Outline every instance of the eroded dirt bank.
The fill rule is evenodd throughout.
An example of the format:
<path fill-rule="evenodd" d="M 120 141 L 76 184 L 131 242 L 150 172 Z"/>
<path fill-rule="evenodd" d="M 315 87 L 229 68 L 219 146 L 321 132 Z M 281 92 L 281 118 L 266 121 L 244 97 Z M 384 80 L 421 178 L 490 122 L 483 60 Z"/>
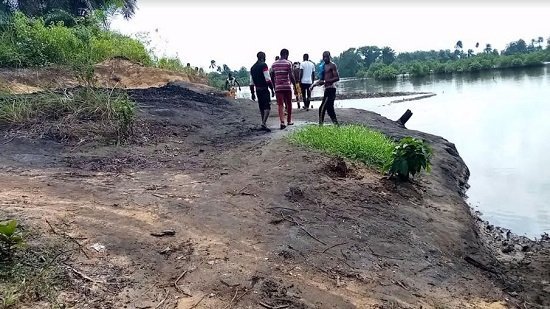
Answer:
<path fill-rule="evenodd" d="M 412 184 L 398 185 L 359 165 L 347 164 L 347 171 L 339 168 L 338 160 L 313 151 L 290 145 L 279 131 L 268 134 L 255 130 L 259 118 L 256 103 L 248 100 L 227 101 L 173 86 L 130 91 L 140 107 L 140 116 L 132 143 L 126 146 L 110 147 L 92 143 L 61 144 L 53 140 L 27 138 L 24 131 L 4 130 L 0 142 L 0 217 L 19 218 L 32 235 L 31 243 L 42 243 L 54 236 L 45 220 L 72 237 L 79 239 L 86 253 L 73 256 L 63 265 L 69 282 L 57 300 L 77 308 L 385 308 L 502 308 L 509 306 L 541 308 L 550 305 L 548 286 L 549 270 L 548 249 L 536 244 L 509 266 L 496 260 L 480 241 L 475 221 L 462 198 L 469 173 L 454 146 L 442 138 L 405 129 L 374 113 L 356 110 L 337 110 L 342 122 L 364 123 L 393 137 L 416 136 L 428 140 L 434 151 L 433 171 Z M 316 121 L 316 111 L 298 111 L 295 118 L 304 121 Z M 150 234 L 172 229 L 176 235 L 159 237 Z M 90 248 L 95 244 L 105 245 L 105 250 Z M 30 307 L 48 306 L 37 300 Z M 466 257 L 481 264 L 477 267 L 466 261 Z"/>

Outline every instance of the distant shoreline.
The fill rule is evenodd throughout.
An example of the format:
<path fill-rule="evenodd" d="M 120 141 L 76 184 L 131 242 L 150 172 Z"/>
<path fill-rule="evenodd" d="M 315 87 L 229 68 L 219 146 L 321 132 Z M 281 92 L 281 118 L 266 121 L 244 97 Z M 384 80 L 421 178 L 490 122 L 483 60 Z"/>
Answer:
<path fill-rule="evenodd" d="M 354 93 L 337 94 L 337 100 L 361 99 L 376 98 L 390 97 L 403 96 L 424 95 L 431 96 L 436 95 L 430 92 L 357 92 Z M 318 96 L 313 98 L 312 96 L 311 101 L 322 101 L 323 97 Z"/>

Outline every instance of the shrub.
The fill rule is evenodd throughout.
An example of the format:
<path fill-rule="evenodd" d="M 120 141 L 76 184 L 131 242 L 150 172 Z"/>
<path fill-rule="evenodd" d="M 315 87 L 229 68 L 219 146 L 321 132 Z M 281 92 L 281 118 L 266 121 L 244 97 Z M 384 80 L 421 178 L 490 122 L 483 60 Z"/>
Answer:
<path fill-rule="evenodd" d="M 391 66 L 383 64 L 376 64 L 378 65 L 373 65 L 369 68 L 368 75 L 374 77 L 375 79 L 382 80 L 392 80 L 396 79 L 398 74 L 398 70 L 393 66 Z"/>
<path fill-rule="evenodd" d="M 481 63 L 479 61 L 475 60 L 471 62 L 470 62 L 468 66 L 468 71 L 472 72 L 476 72 L 480 71 L 483 67 Z"/>
<path fill-rule="evenodd" d="M 15 250 L 24 246 L 25 244 L 22 234 L 19 230 L 17 222 L 18 221 L 12 220 L 5 222 L 0 222 L 0 259 L 4 259 L 12 257 Z"/>
<path fill-rule="evenodd" d="M 398 145 L 394 147 L 391 157 L 391 162 L 386 166 L 386 170 L 389 172 L 390 176 L 396 176 L 402 180 L 408 180 L 410 175 L 414 176 L 423 169 L 429 172 L 430 168 L 431 150 L 426 143 L 421 140 L 410 137 L 405 137 L 399 141 Z"/>
<path fill-rule="evenodd" d="M 380 169 L 391 160 L 391 154 L 394 144 L 388 137 L 381 133 L 360 125 L 348 125 L 339 127 L 335 126 L 323 126 L 311 125 L 303 128 L 292 133 L 289 138 L 291 142 L 302 145 L 321 150 L 330 154 L 340 155 L 350 159 L 360 161 L 369 166 Z"/>
<path fill-rule="evenodd" d="M 409 67 L 409 72 L 411 76 L 420 77 L 426 76 L 430 74 L 430 71 L 427 65 L 422 62 L 418 61 L 414 61 Z"/>
<path fill-rule="evenodd" d="M 147 65 L 152 65 L 152 60 L 145 46 L 139 41 L 126 36 L 103 29 L 93 22 L 83 21 L 70 28 L 65 25 L 65 21 L 54 22 L 54 16 L 47 24 L 42 18 L 30 18 L 20 13 L 16 13 L 11 17 L 10 23 L 0 29 L 0 67 L 6 67 L 21 66 L 25 67 L 55 64 L 73 66 L 85 61 L 100 62 L 118 56 Z M 60 14 L 55 15 L 60 18 Z"/>

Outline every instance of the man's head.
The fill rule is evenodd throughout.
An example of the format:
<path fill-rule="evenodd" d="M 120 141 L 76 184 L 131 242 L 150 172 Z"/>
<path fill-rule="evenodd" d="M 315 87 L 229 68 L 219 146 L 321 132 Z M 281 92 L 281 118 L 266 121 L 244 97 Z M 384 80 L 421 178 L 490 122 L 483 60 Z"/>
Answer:
<path fill-rule="evenodd" d="M 323 51 L 323 60 L 326 64 L 330 63 L 331 59 L 331 56 L 329 51 L 325 51 L 324 53 Z"/>
<path fill-rule="evenodd" d="M 278 56 L 277 56 L 275 57 L 275 61 L 277 61 L 281 58 Z"/>
<path fill-rule="evenodd" d="M 289 52 L 287 49 L 282 49 L 280 52 L 280 56 L 281 58 L 286 60 L 287 58 L 288 60 Z"/>
<path fill-rule="evenodd" d="M 297 69 L 300 67 L 300 63 L 298 62 L 294 62 L 293 65 L 294 68 Z"/>
<path fill-rule="evenodd" d="M 309 56 L 307 53 L 303 55 L 303 61 L 308 61 L 309 60 Z"/>
<path fill-rule="evenodd" d="M 257 57 L 258 61 L 265 62 L 266 58 L 266 56 L 264 52 L 261 51 L 257 53 Z"/>

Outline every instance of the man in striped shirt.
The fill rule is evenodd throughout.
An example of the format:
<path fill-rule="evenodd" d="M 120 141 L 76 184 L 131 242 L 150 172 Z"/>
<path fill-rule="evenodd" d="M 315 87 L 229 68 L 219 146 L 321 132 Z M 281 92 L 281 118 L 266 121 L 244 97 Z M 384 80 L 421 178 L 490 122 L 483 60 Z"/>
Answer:
<path fill-rule="evenodd" d="M 280 122 L 280 130 L 285 129 L 287 125 L 292 125 L 291 119 L 292 107 L 292 88 L 296 82 L 292 73 L 292 62 L 288 61 L 289 51 L 286 49 L 282 49 L 280 53 L 280 59 L 272 64 L 272 68 L 275 87 L 275 91 L 278 107 L 278 111 Z M 287 121 L 285 126 L 284 108 L 286 108 L 287 114 Z"/>

